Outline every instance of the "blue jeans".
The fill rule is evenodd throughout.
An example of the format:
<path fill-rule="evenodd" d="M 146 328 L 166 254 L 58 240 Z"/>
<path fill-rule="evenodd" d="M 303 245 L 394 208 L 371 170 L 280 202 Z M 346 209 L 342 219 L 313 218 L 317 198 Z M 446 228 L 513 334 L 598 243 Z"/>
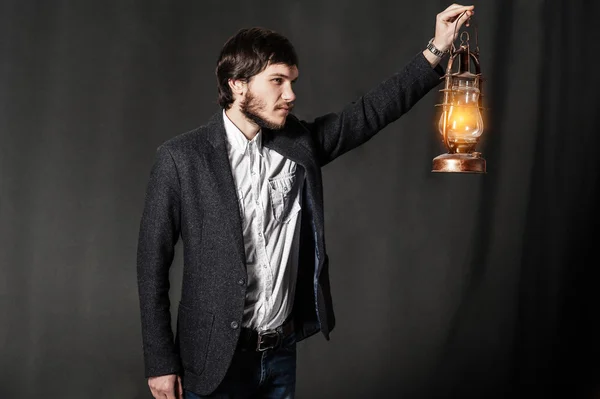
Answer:
<path fill-rule="evenodd" d="M 236 350 L 230 366 L 222 382 L 212 394 L 207 396 L 201 396 L 189 391 L 184 391 L 184 399 L 200 399 L 204 398 L 225 399 L 251 398 L 278 399 L 293 399 L 295 395 L 296 369 L 296 349 L 295 334 L 292 334 L 283 341 L 282 346 L 276 349 L 259 352 L 252 350 Z"/>

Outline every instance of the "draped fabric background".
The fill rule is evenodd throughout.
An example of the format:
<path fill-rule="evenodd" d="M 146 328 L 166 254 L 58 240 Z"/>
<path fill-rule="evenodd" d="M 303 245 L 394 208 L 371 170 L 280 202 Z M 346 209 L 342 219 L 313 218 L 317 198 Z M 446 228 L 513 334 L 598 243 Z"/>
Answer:
<path fill-rule="evenodd" d="M 435 128 L 439 93 L 434 91 L 374 139 L 325 168 L 326 232 L 338 325 L 328 343 L 320 335 L 299 344 L 298 398 L 600 398 L 599 269 L 592 235 L 598 228 L 599 75 L 591 61 L 598 48 L 597 18 L 599 7 L 596 1 L 487 0 L 475 2 L 483 73 L 485 77 L 486 127 L 480 148 L 489 165 L 487 175 L 431 174 L 431 158 L 445 151 Z M 214 68 L 222 44 L 241 27 L 261 25 L 288 35 L 301 59 L 296 114 L 305 120 L 339 109 L 403 66 L 433 35 L 435 17 L 449 2 L 367 1 L 124 1 L 2 0 L 0 8 L 0 398 L 149 398 L 143 371 L 135 266 L 137 236 L 145 187 L 156 147 L 167 139 L 204 123 L 217 110 Z M 172 270 L 173 310 L 179 295 L 182 261 L 180 247 Z"/>

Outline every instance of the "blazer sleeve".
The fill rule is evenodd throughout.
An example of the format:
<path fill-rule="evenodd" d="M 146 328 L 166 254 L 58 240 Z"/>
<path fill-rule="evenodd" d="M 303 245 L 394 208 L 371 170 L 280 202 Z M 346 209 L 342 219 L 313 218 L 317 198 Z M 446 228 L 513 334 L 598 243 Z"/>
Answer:
<path fill-rule="evenodd" d="M 319 151 L 319 163 L 323 166 L 346 152 L 359 146 L 367 141 L 383 128 L 407 112 L 424 96 L 433 88 L 439 84 L 444 72 L 440 65 L 433 69 L 423 54 L 419 53 L 400 71 L 381 83 L 356 101 L 351 103 L 338 113 L 331 113 L 317 118 L 311 123 L 301 122 L 310 131 Z"/>
<path fill-rule="evenodd" d="M 169 290 L 169 271 L 174 255 L 174 248 L 180 234 L 180 188 L 178 175 L 175 163 L 171 154 L 167 148 L 162 146 L 158 148 L 147 186 L 144 207 L 140 225 L 137 258 L 137 271 L 138 289 L 141 313 L 142 337 L 146 377 L 180 373 L 181 369 L 180 357 L 175 345 L 171 325 Z"/>

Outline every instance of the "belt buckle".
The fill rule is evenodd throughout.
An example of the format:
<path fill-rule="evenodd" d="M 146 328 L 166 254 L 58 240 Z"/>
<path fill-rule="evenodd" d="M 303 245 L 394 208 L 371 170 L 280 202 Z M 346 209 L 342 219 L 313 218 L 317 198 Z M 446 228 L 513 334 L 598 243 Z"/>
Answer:
<path fill-rule="evenodd" d="M 261 333 L 258 333 L 258 337 L 256 350 L 259 352 L 262 352 L 275 347 L 279 345 L 280 339 L 280 334 L 276 331 L 266 331 Z M 268 345 L 265 338 L 268 340 L 272 338 L 276 338 L 275 344 Z"/>

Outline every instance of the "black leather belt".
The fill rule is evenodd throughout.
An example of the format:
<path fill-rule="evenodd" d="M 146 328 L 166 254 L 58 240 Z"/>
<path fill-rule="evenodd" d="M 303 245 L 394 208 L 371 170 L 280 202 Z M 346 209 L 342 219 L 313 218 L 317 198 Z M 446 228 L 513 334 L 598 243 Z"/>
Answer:
<path fill-rule="evenodd" d="M 241 328 L 238 346 L 239 349 L 248 350 L 254 350 L 260 352 L 270 349 L 276 349 L 280 347 L 285 339 L 294 331 L 294 324 L 292 318 L 281 326 L 271 330 L 261 331 L 260 332 L 249 328 Z"/>

